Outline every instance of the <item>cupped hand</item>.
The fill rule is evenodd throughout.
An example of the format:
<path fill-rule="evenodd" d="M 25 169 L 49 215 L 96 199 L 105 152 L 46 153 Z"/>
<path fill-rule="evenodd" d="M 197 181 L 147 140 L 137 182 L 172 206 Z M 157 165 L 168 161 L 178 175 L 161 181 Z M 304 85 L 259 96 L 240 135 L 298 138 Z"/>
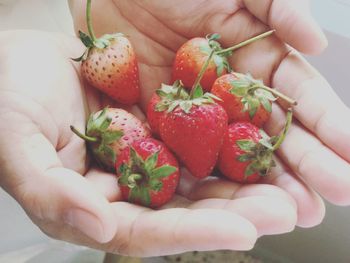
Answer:
<path fill-rule="evenodd" d="M 19 31 L 1 33 L 0 64 L 0 123 L 1 127 L 0 148 L 1 186 L 19 202 L 33 221 L 46 233 L 52 237 L 116 253 L 140 256 L 153 256 L 193 250 L 237 249 L 243 250 L 252 248 L 258 236 L 292 231 L 296 222 L 296 207 L 299 225 L 309 226 L 317 224 L 323 217 L 323 203 L 312 187 L 336 203 L 347 204 L 350 198 L 346 191 L 350 187 L 345 176 L 347 167 L 345 147 L 342 143 L 331 142 L 323 127 L 329 124 L 326 113 L 314 134 L 309 124 L 318 116 L 301 114 L 312 109 L 319 110 L 316 98 L 296 109 L 299 122 L 293 126 L 289 141 L 302 140 L 298 149 L 294 149 L 295 143 L 280 150 L 281 163 L 268 184 L 244 186 L 214 178 L 198 182 L 184 171 L 178 194 L 171 203 L 162 209 L 155 211 L 120 201 L 120 197 L 115 176 L 105 173 L 90 165 L 83 142 L 69 131 L 69 124 L 83 129 L 88 113 L 113 103 L 83 83 L 77 66 L 68 58 L 80 56 L 83 48 L 78 39 L 52 34 Z M 283 9 L 282 1 L 268 12 L 270 1 L 260 1 L 267 4 L 259 8 L 264 14 L 254 13 L 254 7 L 246 9 L 243 2 L 225 1 L 204 1 L 191 4 L 179 0 L 176 6 L 170 1 L 148 1 L 149 7 L 142 1 L 96 1 L 94 17 L 97 33 L 123 31 L 131 37 L 139 57 L 143 94 L 142 107 L 144 108 L 151 93 L 162 82 L 169 82 L 171 63 L 175 50 L 188 38 L 216 31 L 223 35 L 223 44 L 228 46 L 266 29 L 267 20 L 276 24 L 272 26 L 278 30 L 280 38 L 305 52 L 319 52 L 325 44 L 324 39 L 311 19 L 294 9 Z M 303 96 L 293 92 L 309 90 L 317 84 L 318 94 L 331 95 L 337 100 L 325 81 L 293 51 L 274 38 L 241 50 L 232 56 L 234 68 L 240 71 L 250 70 L 255 76 L 260 71 L 263 78 L 277 88 L 286 88 L 285 92 L 298 98 L 301 105 Z M 330 154 L 327 160 L 334 163 L 334 158 L 338 157 L 337 169 L 343 169 L 341 174 L 322 167 L 318 153 L 304 148 L 318 145 Z M 84 2 L 72 1 L 71 5 L 77 28 L 83 28 Z M 282 121 L 282 109 L 278 106 L 269 126 L 272 133 Z M 290 30 L 282 30 L 281 19 L 273 18 L 275 13 L 290 21 Z M 331 184 L 338 192 L 326 191 L 324 179 L 333 177 Z M 331 132 L 346 136 L 346 130 L 339 125 L 332 127 Z M 313 161 L 317 161 L 322 174 L 307 170 Z M 279 84 L 290 76 L 288 68 L 292 68 L 298 77 L 289 77 L 293 81 Z M 303 157 L 303 170 L 296 165 L 301 152 Z M 272 65 L 281 65 L 272 72 L 264 72 Z M 142 118 L 142 113 L 135 106 L 132 111 Z M 292 40 L 295 34 L 304 41 Z M 293 16 L 304 23 L 294 22 Z M 343 108 L 338 114 L 344 114 L 347 109 Z M 269 12 L 269 19 L 263 18 Z M 266 64 L 257 63 L 262 59 Z M 290 193 L 293 199 L 281 187 Z M 322 104 L 322 109 L 328 105 Z"/>
<path fill-rule="evenodd" d="M 192 185 L 190 176 L 183 172 L 183 181 L 178 194 L 166 207 L 156 211 L 123 202 L 118 187 L 116 176 L 99 170 L 90 161 L 86 151 L 85 143 L 70 131 L 71 124 L 83 131 L 88 114 L 108 105 L 117 106 L 94 89 L 85 85 L 80 75 L 79 65 L 70 59 L 82 53 L 84 49 L 78 38 L 54 34 L 30 31 L 17 31 L 0 33 L 0 131 L 0 164 L 1 170 L 0 185 L 19 202 L 33 222 L 51 237 L 111 252 L 139 256 L 152 256 L 176 253 L 191 250 L 235 249 L 244 250 L 252 248 L 258 236 L 266 234 L 275 234 L 290 231 L 294 228 L 296 219 L 296 210 L 294 201 L 285 193 L 276 187 L 267 185 L 243 186 L 222 181 L 212 182 L 223 184 L 212 189 L 211 182 L 206 185 Z M 144 114 L 136 107 L 131 107 L 130 110 L 142 119 Z M 225 191 L 230 197 L 210 196 L 217 191 Z"/>
<path fill-rule="evenodd" d="M 336 205 L 350 205 L 350 168 L 349 164 L 350 158 L 350 124 L 345 121 L 349 115 L 349 110 L 339 98 L 327 82 L 303 57 L 299 52 L 310 54 L 318 54 L 326 48 L 327 40 L 320 29 L 310 15 L 309 8 L 309 1 L 267 0 L 256 1 L 252 0 L 240 0 L 158 1 L 154 0 L 148 1 L 137 0 L 131 1 L 104 0 L 93 2 L 93 19 L 96 31 L 100 34 L 108 32 L 123 32 L 128 35 L 135 46 L 140 64 L 143 95 L 141 106 L 145 108 L 151 93 L 158 87 L 160 82 L 169 82 L 172 64 L 176 50 L 188 39 L 216 32 L 222 36 L 220 41 L 224 47 L 228 47 L 268 30 L 276 29 L 275 35 L 235 51 L 230 60 L 233 70 L 244 73 L 249 72 L 256 78 L 263 79 L 266 84 L 297 100 L 299 105 L 294 108 L 295 120 L 283 145 L 277 153 L 277 168 L 262 183 L 275 185 L 289 193 L 297 203 L 298 226 L 309 227 L 319 224 L 324 217 L 325 209 L 321 196 Z M 272 135 L 279 133 L 285 122 L 285 110 L 287 106 L 282 103 L 274 105 L 272 117 L 265 128 Z M 85 29 L 85 1 L 70 1 L 76 29 Z M 211 194 L 212 198 L 230 198 L 219 187 Z M 194 194 L 190 198 L 196 200 L 209 196 Z"/>

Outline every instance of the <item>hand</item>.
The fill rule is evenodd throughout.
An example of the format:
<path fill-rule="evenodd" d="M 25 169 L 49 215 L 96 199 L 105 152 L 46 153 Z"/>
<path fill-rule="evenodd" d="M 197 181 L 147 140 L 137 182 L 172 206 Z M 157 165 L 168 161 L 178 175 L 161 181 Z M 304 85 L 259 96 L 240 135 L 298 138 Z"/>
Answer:
<path fill-rule="evenodd" d="M 195 183 L 185 175 L 177 196 L 166 209 L 154 211 L 118 201 L 120 196 L 116 187 L 116 178 L 89 166 L 83 142 L 71 134 L 69 127 L 70 123 L 83 129 L 87 114 L 110 103 L 89 87 L 83 88 L 78 70 L 68 58 L 81 54 L 83 48 L 77 40 L 54 35 L 30 32 L 17 32 L 15 33 L 2 33 L 0 37 L 1 88 L 0 105 L 1 130 L 0 147 L 1 186 L 17 199 L 31 218 L 44 232 L 53 237 L 117 253 L 145 256 L 175 253 L 189 250 L 236 249 L 251 249 L 258 235 L 280 233 L 292 230 L 296 221 L 294 201 L 280 189 L 272 185 L 260 185 L 242 186 L 211 178 L 205 182 Z M 170 69 L 140 64 L 144 88 L 152 85 L 151 78 L 145 78 L 147 69 L 156 76 L 158 81 L 167 81 Z M 307 199 L 315 195 L 303 191 L 309 188 L 300 188 L 311 208 L 315 204 Z M 150 237 L 152 231 L 157 234 Z"/>
<path fill-rule="evenodd" d="M 294 111 L 296 119 L 283 146 L 278 153 L 278 166 L 264 182 L 280 187 L 290 194 L 297 203 L 298 226 L 309 227 L 319 224 L 322 220 L 325 212 L 324 204 L 319 194 L 332 203 L 339 205 L 350 205 L 350 168 L 349 164 L 350 158 L 350 125 L 346 120 L 349 115 L 349 110 L 338 97 L 323 77 L 303 59 L 297 50 L 307 54 L 317 54 L 324 50 L 328 42 L 317 25 L 310 16 L 308 7 L 309 1 L 265 0 L 258 1 L 248 0 L 235 1 L 231 0 L 171 1 L 119 1 L 106 0 L 93 2 L 93 20 L 96 31 L 99 35 L 109 32 L 123 32 L 129 35 L 136 49 L 140 64 L 143 93 L 142 107 L 145 108 L 151 93 L 162 82 L 169 83 L 171 67 L 175 52 L 187 39 L 216 32 L 223 36 L 220 41 L 226 48 L 272 28 L 277 30 L 275 36 L 260 41 L 236 51 L 231 58 L 231 64 L 236 71 L 244 73 L 249 71 L 257 78 L 262 78 L 265 83 L 293 98 L 300 102 Z M 285 105 L 276 105 L 273 109 L 273 115 L 265 130 L 271 134 L 277 134 L 283 125 Z M 85 29 L 85 1 L 70 1 L 76 29 Z M 219 186 L 224 185 L 220 180 L 216 190 L 209 194 L 192 194 L 190 199 L 195 200 L 208 197 L 217 198 L 230 198 Z"/>
<path fill-rule="evenodd" d="M 177 195 L 172 202 L 162 209 L 157 211 L 122 202 L 115 175 L 102 172 L 89 163 L 84 142 L 72 133 L 68 127 L 72 124 L 83 131 L 88 113 L 112 104 L 94 89 L 83 86 L 79 71 L 79 65 L 70 59 L 82 53 L 84 49 L 78 39 L 52 34 L 28 31 L 0 33 L 0 66 L 1 70 L 0 105 L 0 164 L 1 170 L 0 185 L 19 202 L 32 220 L 49 236 L 111 252 L 141 256 L 161 255 L 193 250 L 236 249 L 243 250 L 252 248 L 258 236 L 266 234 L 274 234 L 290 231 L 294 228 L 296 219 L 295 203 L 285 192 L 272 185 L 262 185 L 240 186 L 236 184 L 214 179 L 192 185 L 190 176 L 183 172 L 184 179 Z M 222 199 L 217 193 L 217 189 L 230 197 Z M 143 114 L 135 109 L 130 109 L 141 118 Z"/>

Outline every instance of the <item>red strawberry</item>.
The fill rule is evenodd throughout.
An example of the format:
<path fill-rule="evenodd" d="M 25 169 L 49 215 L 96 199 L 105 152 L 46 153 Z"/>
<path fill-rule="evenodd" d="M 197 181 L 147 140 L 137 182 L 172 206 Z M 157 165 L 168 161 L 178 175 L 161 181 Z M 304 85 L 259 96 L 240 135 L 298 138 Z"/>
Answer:
<path fill-rule="evenodd" d="M 189 97 L 189 94 L 185 90 L 181 89 L 179 94 L 176 93 L 180 90 L 178 88 L 182 85 L 180 81 L 176 81 L 172 86 L 163 84 L 160 89 L 156 90 L 151 99 L 148 105 L 147 112 L 147 116 L 148 122 L 151 128 L 154 135 L 159 136 L 159 126 L 160 118 L 164 113 L 164 111 L 171 102 L 172 100 L 179 99 L 184 99 Z"/>
<path fill-rule="evenodd" d="M 86 135 L 80 134 L 75 128 L 71 126 L 72 131 L 76 133 L 80 137 L 88 142 L 91 150 L 97 162 L 102 166 L 108 170 L 113 171 L 115 167 L 115 161 L 120 152 L 135 141 L 150 137 L 150 130 L 138 119 L 133 115 L 121 109 L 113 108 L 105 108 L 105 109 L 96 113 L 91 115 L 88 121 L 86 131 Z"/>
<path fill-rule="evenodd" d="M 152 96 L 151 99 L 148 104 L 147 111 L 147 118 L 148 122 L 153 134 L 156 136 L 160 135 L 159 134 L 159 120 L 163 112 L 161 112 L 156 110 L 156 106 L 160 101 L 161 99 L 159 95 L 155 92 Z"/>
<path fill-rule="evenodd" d="M 124 104 L 134 104 L 139 101 L 140 93 L 138 71 L 138 67 L 135 53 L 129 40 L 122 33 L 107 34 L 98 39 L 97 40 L 93 32 L 90 16 L 91 0 L 87 0 L 87 6 L 88 10 L 87 15 L 87 22 L 90 36 L 80 31 L 80 37 L 87 49 L 83 55 L 74 61 L 82 61 L 81 73 L 90 84 L 103 92 L 113 99 Z"/>
<path fill-rule="evenodd" d="M 163 143 L 151 138 L 147 138 L 133 143 L 121 153 L 116 163 L 117 176 L 119 177 L 118 183 L 120 186 L 122 195 L 124 199 L 130 202 L 154 208 L 159 207 L 168 202 L 174 194 L 180 178 L 178 163 L 176 159 Z"/>
<path fill-rule="evenodd" d="M 262 127 L 270 117 L 272 109 L 272 101 L 276 100 L 275 95 L 285 100 L 294 105 L 297 103 L 284 95 L 264 85 L 262 81 L 253 79 L 253 77 L 249 74 L 244 75 L 244 74 L 232 72 L 232 73 L 224 75 L 217 79 L 213 85 L 211 92 L 213 94 L 222 100 L 217 102 L 225 109 L 228 115 L 229 122 L 245 121 L 250 122 L 259 127 Z"/>
<path fill-rule="evenodd" d="M 217 160 L 219 151 L 222 144 L 224 134 L 227 128 L 227 114 L 221 106 L 215 103 L 214 99 L 218 99 L 210 93 L 203 94 L 203 91 L 199 84 L 201 78 L 201 74 L 195 84 L 196 88 L 192 89 L 191 94 L 182 98 L 177 97 L 169 100 L 165 103 L 160 102 L 157 106 L 159 110 L 164 111 L 164 115 L 160 116 L 159 129 L 161 138 L 170 149 L 176 153 L 178 157 L 192 174 L 194 176 L 198 178 L 203 178 L 211 174 Z M 183 86 L 178 84 L 176 93 L 181 94 Z M 209 61 L 213 53 L 212 51 L 207 61 Z M 166 98 L 166 93 L 160 95 Z"/>
<path fill-rule="evenodd" d="M 245 41 L 232 47 L 223 50 L 220 45 L 216 40 L 220 38 L 219 34 L 214 34 L 205 38 L 195 38 L 191 39 L 182 45 L 176 54 L 175 60 L 173 65 L 172 76 L 173 81 L 180 79 L 187 88 L 191 88 L 194 84 L 204 64 L 207 60 L 211 51 L 214 50 L 215 52 L 214 56 L 212 57 L 200 83 L 202 87 L 205 91 L 210 91 L 211 88 L 214 82 L 217 78 L 230 71 L 230 67 L 228 62 L 227 57 L 231 55 L 233 51 L 248 44 L 272 34 L 275 30 L 272 30 Z"/>
<path fill-rule="evenodd" d="M 229 122 L 245 121 L 250 122 L 259 127 L 263 126 L 270 116 L 272 107 L 271 102 L 276 99 L 270 92 L 253 88 L 254 84 L 254 80 L 247 80 L 251 77 L 236 73 L 231 73 L 222 76 L 216 80 L 212 88 L 211 92 L 222 100 L 217 102 L 225 109 L 228 115 Z"/>
<path fill-rule="evenodd" d="M 266 176 L 272 167 L 275 165 L 273 159 L 273 153 L 282 143 L 290 126 L 292 119 L 292 111 L 289 109 L 287 116 L 287 120 L 285 128 L 280 136 L 274 136 L 270 138 L 265 132 L 249 122 L 239 122 L 230 124 L 227 132 L 225 135 L 218 162 L 218 167 L 223 174 L 230 179 L 242 183 L 254 183 L 258 181 L 261 176 Z"/>

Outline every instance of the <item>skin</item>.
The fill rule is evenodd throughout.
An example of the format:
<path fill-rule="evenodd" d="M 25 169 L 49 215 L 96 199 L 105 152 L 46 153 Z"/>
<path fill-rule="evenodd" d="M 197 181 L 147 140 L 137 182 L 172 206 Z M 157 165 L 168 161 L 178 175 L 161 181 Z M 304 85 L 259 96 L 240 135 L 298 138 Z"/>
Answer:
<path fill-rule="evenodd" d="M 317 191 L 330 202 L 340 205 L 350 205 L 350 150 L 350 124 L 344 121 L 350 113 L 320 74 L 307 64 L 293 47 L 308 54 L 319 54 L 327 45 L 325 38 L 307 12 L 306 1 L 268 0 L 259 1 L 245 0 L 155 1 L 122 1 L 102 0 L 93 2 L 95 31 L 99 35 L 106 32 L 122 31 L 128 35 L 134 44 L 139 61 L 142 94 L 141 109 L 145 109 L 152 92 L 159 84 L 170 80 L 171 65 L 175 52 L 187 39 L 215 31 L 223 36 L 221 41 L 224 46 L 229 46 L 271 28 L 278 30 L 276 35 L 235 52 L 231 59 L 232 65 L 239 72 L 249 71 L 269 85 L 298 100 L 299 104 L 295 109 L 296 119 L 284 144 L 278 153 L 277 166 L 263 184 L 242 185 L 215 178 L 198 181 L 183 170 L 177 196 L 163 208 L 155 211 L 119 201 L 120 196 L 115 177 L 90 166 L 83 142 L 69 131 L 70 124 L 82 130 L 88 114 L 112 103 L 82 82 L 78 66 L 68 59 L 82 54 L 83 48 L 78 39 L 38 32 L 4 32 L 0 34 L 0 164 L 1 170 L 0 185 L 20 203 L 34 223 L 52 237 L 111 252 L 136 256 L 150 256 L 177 253 L 192 250 L 214 250 L 221 249 L 244 250 L 251 249 L 259 236 L 282 233 L 293 230 L 295 225 L 310 227 L 320 223 L 324 215 L 324 205 Z M 284 105 L 275 105 L 266 131 L 275 135 L 284 126 Z M 84 29 L 84 1 L 70 1 L 76 29 Z M 135 107 L 130 110 L 142 117 L 142 111 Z"/>

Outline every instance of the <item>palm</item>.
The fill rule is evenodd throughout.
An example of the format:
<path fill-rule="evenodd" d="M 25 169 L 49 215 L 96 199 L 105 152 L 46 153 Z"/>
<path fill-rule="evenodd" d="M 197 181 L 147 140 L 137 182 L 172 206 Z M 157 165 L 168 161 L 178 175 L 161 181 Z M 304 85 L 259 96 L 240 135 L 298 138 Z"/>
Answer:
<path fill-rule="evenodd" d="M 235 52 L 231 58 L 233 69 L 239 72 L 250 72 L 257 78 L 261 78 L 267 84 L 298 100 L 300 105 L 295 108 L 296 120 L 284 145 L 278 153 L 278 166 L 264 182 L 275 185 L 285 190 L 294 197 L 298 205 L 298 224 L 302 226 L 311 226 L 318 223 L 324 215 L 324 205 L 316 191 L 320 192 L 329 201 L 339 204 L 349 203 L 349 197 L 346 193 L 350 183 L 346 177 L 338 174 L 348 174 L 350 154 L 344 142 L 350 134 L 350 128 L 345 128 L 341 121 L 348 114 L 348 110 L 320 75 L 294 50 L 276 37 L 270 37 Z M 292 3 L 273 1 L 216 1 L 212 0 L 190 1 L 120 1 L 106 0 L 94 2 L 93 20 L 96 32 L 100 34 L 111 32 L 123 32 L 129 35 L 134 45 L 139 59 L 141 83 L 143 92 L 141 106 L 144 110 L 152 93 L 163 82 L 169 83 L 172 64 L 176 50 L 189 38 L 200 36 L 215 32 L 220 33 L 222 37 L 220 41 L 226 48 L 271 28 L 277 29 L 277 36 L 296 48 L 307 53 L 318 53 L 326 44 L 313 21 L 305 13 L 307 2 L 299 1 Z M 267 131 L 272 134 L 279 133 L 284 123 L 284 105 L 274 105 L 272 118 L 266 126 Z M 82 4 L 71 5 L 76 29 L 84 28 L 85 13 Z M 227 198 L 231 196 L 217 191 L 214 195 L 193 193 L 190 199 L 213 198 Z M 324 181 L 332 180 L 336 174 L 338 180 L 334 185 L 338 191 L 330 191 Z M 227 183 L 218 183 L 228 188 L 233 187 Z M 338 166 L 336 173 L 328 168 Z M 318 99 L 311 93 L 317 91 Z M 186 184 L 188 190 L 192 188 Z"/>
<path fill-rule="evenodd" d="M 322 218 L 325 209 L 320 198 L 311 187 L 321 192 L 326 198 L 338 203 L 345 203 L 349 201 L 348 189 L 350 184 L 344 176 L 349 170 L 347 162 L 341 158 L 350 159 L 346 146 L 330 137 L 325 128 L 340 136 L 348 136 L 347 130 L 331 127 L 327 119 L 317 122 L 320 113 L 319 102 L 310 100 L 310 94 L 303 93 L 302 86 L 315 86 L 314 82 L 323 88 L 319 93 L 337 100 L 326 84 L 296 53 L 292 52 L 274 36 L 238 51 L 231 58 L 234 69 L 243 72 L 249 71 L 274 87 L 299 100 L 300 105 L 296 109 L 297 123 L 293 126 L 284 147 L 280 151 L 280 161 L 272 176 L 266 179 L 266 184 L 244 186 L 214 178 L 198 182 L 184 171 L 178 194 L 166 208 L 156 212 L 120 201 L 115 176 L 101 172 L 89 165 L 84 143 L 70 132 L 69 124 L 83 129 L 88 114 L 112 103 L 93 89 L 82 85 L 78 67 L 67 58 L 79 56 L 83 49 L 78 40 L 37 34 L 31 41 L 31 52 L 27 52 L 28 46 L 18 44 L 30 35 L 26 34 L 22 39 L 11 36 L 11 40 L 17 44 L 4 51 L 3 57 L 20 58 L 26 63 L 19 63 L 20 67 L 6 66 L 15 71 L 7 75 L 11 88 L 9 94 L 25 94 L 23 108 L 16 108 L 15 115 L 24 116 L 20 122 L 4 117 L 7 125 L 3 129 L 8 138 L 18 139 L 12 130 L 23 130 L 24 144 L 14 148 L 9 140 L 1 140 L 1 149 L 5 149 L 7 158 L 0 159 L 5 170 L 1 184 L 19 200 L 32 218 L 43 230 L 55 237 L 115 252 L 143 255 L 158 255 L 188 250 L 235 249 L 249 249 L 259 235 L 280 233 L 291 230 L 295 223 L 295 201 L 298 208 L 298 224 L 302 226 L 316 225 Z M 139 60 L 142 95 L 141 108 L 145 108 L 151 93 L 163 82 L 169 82 L 172 62 L 176 50 L 186 39 L 214 32 L 222 34 L 222 45 L 229 46 L 267 29 L 265 24 L 267 12 L 255 15 L 261 20 L 256 19 L 246 10 L 237 5 L 243 1 L 175 1 L 120 1 L 104 0 L 93 2 L 95 32 L 99 34 L 118 31 L 126 33 L 134 44 Z M 94 212 L 101 222 L 105 235 L 97 239 L 103 242 L 112 239 L 107 245 L 98 244 L 63 223 L 58 227 L 54 215 L 60 218 L 63 200 L 56 200 L 55 196 L 63 196 L 67 203 Z M 271 121 L 267 126 L 268 132 L 277 133 L 284 121 L 283 107 L 276 105 Z M 84 29 L 84 5 L 72 0 L 71 5 L 76 29 Z M 338 173 L 333 185 L 338 191 L 330 192 L 323 182 L 335 174 L 324 166 L 337 164 Z M 48 190 L 18 192 L 26 186 L 33 190 L 35 180 L 54 185 Z M 280 35 L 296 47 L 303 49 L 303 43 L 288 35 L 281 28 Z M 6 96 L 1 96 L 5 110 L 18 101 L 2 90 Z M 46 207 L 35 205 L 41 202 L 38 198 L 40 192 L 49 198 L 50 205 Z M 29 168 L 44 176 L 37 176 L 28 181 L 19 175 L 26 175 Z M 305 51 L 315 50 L 315 34 Z M 339 105 L 336 113 L 346 114 L 348 110 Z M 49 211 L 51 218 L 45 220 L 39 216 Z M 318 178 L 314 176 L 315 163 L 319 165 Z M 320 157 L 327 157 L 328 164 L 320 164 Z M 0 41 L 6 44 L 10 35 L 4 35 Z M 307 186 L 296 174 L 301 175 L 310 186 Z M 321 141 L 333 149 L 338 155 L 322 144 Z M 18 170 L 13 179 L 12 170 Z M 57 211 L 52 215 L 53 207 L 57 207 Z M 29 84 L 31 88 L 30 92 L 25 90 Z M 23 154 L 21 159 L 17 158 L 19 152 Z M 296 147 L 294 142 L 303 142 Z M 78 173 L 87 175 L 83 179 Z M 25 77 L 16 79 L 17 74 Z M 245 0 L 246 4 L 256 2 Z M 266 12 L 266 6 L 260 6 Z M 304 101 L 313 101 L 309 105 Z M 156 235 L 149 236 L 156 230 Z"/>
<path fill-rule="evenodd" d="M 172 63 L 176 50 L 189 38 L 216 32 L 221 34 L 221 43 L 226 47 L 230 46 L 271 28 L 268 23 L 277 29 L 277 35 L 298 49 L 310 53 L 320 51 L 325 44 L 316 27 L 304 14 L 303 1 L 290 3 L 290 9 L 298 5 L 298 12 L 288 11 L 287 3 L 264 1 L 215 1 L 209 0 L 191 1 L 120 1 L 107 0 L 95 2 L 93 17 L 96 31 L 100 34 L 121 31 L 129 35 L 135 47 L 140 64 L 143 99 L 140 106 L 144 109 L 153 91 L 163 82 L 169 83 Z M 298 204 L 299 225 L 306 226 L 315 224 L 322 216 L 324 212 L 323 203 L 312 187 L 334 203 L 347 203 L 348 198 L 346 193 L 349 182 L 344 176 L 336 186 L 339 193 L 330 192 L 324 184 L 320 183 L 320 177 L 327 181 L 335 174 L 327 168 L 337 163 L 341 174 L 350 169 L 347 162 L 350 158 L 350 154 L 343 143 L 350 129 L 336 128 L 342 126 L 340 115 L 345 117 L 348 110 L 318 73 L 308 65 L 296 51 L 275 37 L 270 37 L 234 52 L 230 62 L 237 72 L 250 72 L 257 78 L 261 78 L 267 84 L 298 100 L 299 104 L 295 109 L 295 116 L 297 120 L 293 126 L 287 139 L 279 152 L 280 161 L 272 176 L 266 179 L 265 182 L 274 184 L 284 189 L 294 197 Z M 284 116 L 283 105 L 275 105 L 271 119 L 266 128 L 269 133 L 274 134 L 278 133 L 284 124 Z M 80 4 L 72 5 L 76 29 L 84 28 L 84 6 Z M 311 93 L 317 90 L 318 100 Z M 299 176 L 303 178 L 311 187 L 307 186 Z M 326 104 L 321 98 L 328 98 Z M 338 141 L 333 134 L 339 134 Z M 316 166 L 318 177 L 314 176 Z M 329 162 L 321 162 L 326 157 Z M 283 12 L 286 17 L 283 21 Z"/>

